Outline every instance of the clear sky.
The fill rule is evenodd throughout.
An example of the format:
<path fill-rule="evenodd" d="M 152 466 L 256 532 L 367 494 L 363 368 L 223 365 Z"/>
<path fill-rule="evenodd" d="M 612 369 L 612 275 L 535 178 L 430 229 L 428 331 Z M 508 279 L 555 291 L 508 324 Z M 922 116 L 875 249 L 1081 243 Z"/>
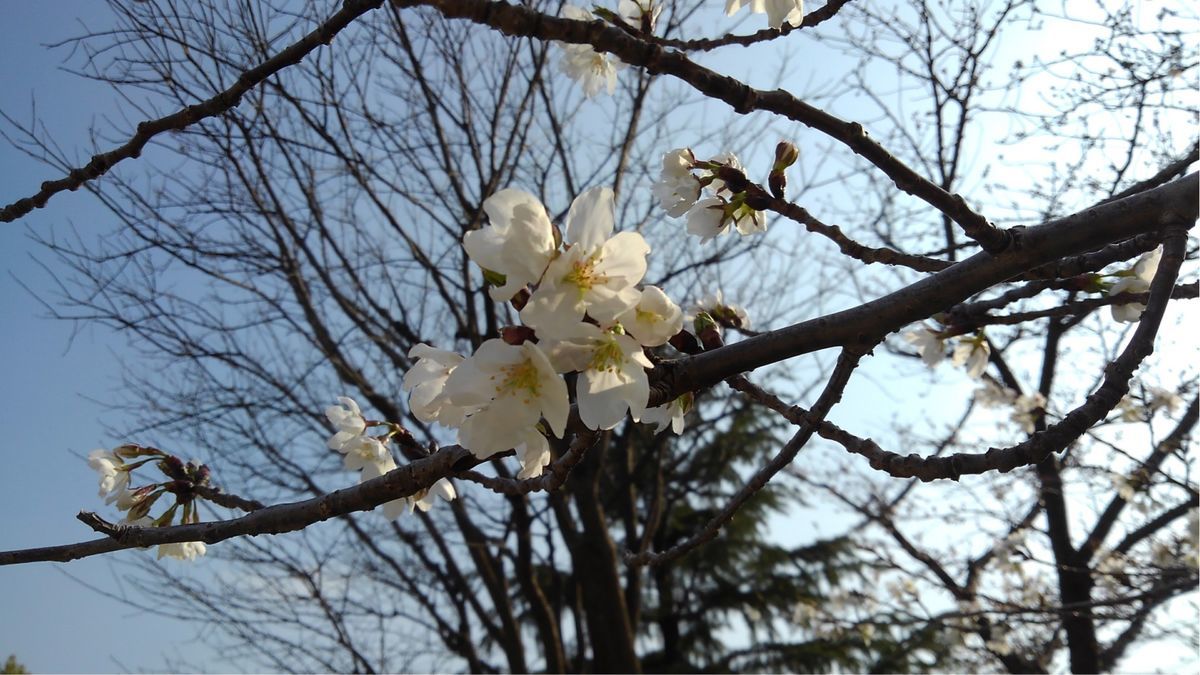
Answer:
<path fill-rule="evenodd" d="M 42 249 L 28 238 L 29 231 L 60 235 L 109 229 L 108 216 L 92 217 L 100 212 L 88 194 L 81 192 L 56 196 L 50 207 L 13 224 L 0 224 L 0 415 L 0 514 L 0 547 L 7 549 L 59 544 L 95 538 L 93 533 L 73 517 L 79 509 L 100 509 L 95 476 L 82 458 L 91 449 L 116 445 L 102 425 L 121 428 L 121 420 L 106 414 L 100 402 L 111 396 L 119 381 L 115 356 L 130 356 L 108 330 L 83 327 L 77 334 L 69 322 L 52 320 L 30 291 L 52 300 L 54 282 L 37 261 L 51 262 Z M 213 663 L 211 650 L 195 641 L 197 626 L 147 615 L 86 587 L 91 586 L 112 593 L 122 593 L 122 562 L 154 553 L 136 551 L 64 564 L 43 563 L 0 568 L 0 661 L 13 652 L 32 672 L 82 672 L 168 669 Z M 98 28 L 110 23 L 106 4 L 95 0 L 5 3 L 0 29 L 0 58 L 4 65 L 0 110 L 25 124 L 32 116 L 32 107 L 60 146 L 75 154 L 88 147 L 88 128 L 94 123 L 99 130 L 125 129 L 119 114 L 110 122 L 104 118 L 116 111 L 116 99 L 109 88 L 60 70 L 65 61 L 77 65 L 67 49 L 48 50 L 45 44 L 84 32 L 81 21 Z M 59 174 L 5 146 L 0 154 L 0 199 L 5 202 L 34 192 L 41 181 Z"/>

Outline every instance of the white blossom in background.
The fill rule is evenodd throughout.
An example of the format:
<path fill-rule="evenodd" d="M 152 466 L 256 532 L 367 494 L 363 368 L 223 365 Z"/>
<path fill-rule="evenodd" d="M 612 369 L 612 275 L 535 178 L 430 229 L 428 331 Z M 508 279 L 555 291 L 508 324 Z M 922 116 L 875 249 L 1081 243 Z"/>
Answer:
<path fill-rule="evenodd" d="M 940 332 L 935 331 L 922 323 L 919 327 L 904 334 L 903 338 L 916 349 L 925 364 L 932 368 L 938 365 L 945 357 L 945 340 L 941 336 Z"/>
<path fill-rule="evenodd" d="M 191 561 L 206 554 L 206 546 L 203 542 L 197 541 L 185 542 L 162 544 L 158 546 L 157 556 L 158 560 L 167 557 L 185 561 Z"/>
<path fill-rule="evenodd" d="M 350 397 L 341 396 L 337 399 L 341 405 L 327 407 L 325 413 L 327 418 L 337 431 L 329 440 L 327 444 L 329 449 L 346 452 L 343 448 L 365 432 L 366 424 L 358 404 Z"/>
<path fill-rule="evenodd" d="M 642 294 L 635 286 L 642 280 L 647 268 L 646 257 L 651 250 L 640 233 L 622 232 L 613 235 L 613 191 L 605 186 L 586 191 L 575 199 L 568 213 L 564 238 L 570 247 L 551 262 L 540 284 L 520 313 L 524 323 L 538 332 L 539 338 L 571 338 L 586 313 L 603 325 L 611 326 L 622 313 L 635 306 Z"/>
<path fill-rule="evenodd" d="M 1146 405 L 1148 413 L 1152 415 L 1159 410 L 1164 409 L 1169 413 L 1176 413 L 1184 404 L 1182 397 L 1173 391 L 1154 386 L 1147 387 L 1147 393 L 1150 395 Z"/>
<path fill-rule="evenodd" d="M 1013 402 L 1014 409 L 1010 418 L 1027 434 L 1033 433 L 1036 427 L 1035 420 L 1039 411 L 1044 410 L 1047 400 L 1039 391 L 1032 394 L 1018 396 Z"/>
<path fill-rule="evenodd" d="M 1127 394 L 1118 403 L 1116 409 L 1120 414 L 1120 420 L 1124 422 L 1138 422 L 1143 420 L 1144 408 L 1140 402 Z"/>
<path fill-rule="evenodd" d="M 700 197 L 701 191 L 700 181 L 692 174 L 692 167 L 696 158 L 690 148 L 681 148 L 666 153 L 663 157 L 660 178 L 652 187 L 652 192 L 671 217 L 679 217 L 687 213 Z"/>
<path fill-rule="evenodd" d="M 626 65 L 611 55 L 596 51 L 590 45 L 558 43 L 563 52 L 560 67 L 566 75 L 580 84 L 586 97 L 592 97 L 602 89 L 606 89 L 610 95 L 614 93 L 617 83 L 617 71 Z M 564 18 L 582 21 L 590 21 L 595 19 L 590 12 L 571 5 L 564 5 L 561 13 Z"/>
<path fill-rule="evenodd" d="M 483 207 L 489 219 L 489 225 L 464 234 L 463 246 L 471 260 L 485 270 L 504 275 L 505 284 L 488 289 L 491 297 L 498 302 L 506 302 L 528 285 L 539 280 L 557 249 L 552 224 L 544 206 L 536 197 L 520 189 L 504 189 L 484 200 Z"/>
<path fill-rule="evenodd" d="M 516 447 L 527 440 L 526 434 L 544 417 L 553 433 L 561 438 L 564 432 L 569 409 L 568 395 L 566 385 L 539 346 L 529 341 L 514 347 L 497 338 L 483 343 L 473 356 L 463 361 L 449 376 L 443 392 L 449 403 L 471 411 L 459 428 L 458 442 L 479 458 L 486 458 L 496 453 Z"/>
<path fill-rule="evenodd" d="M 654 367 L 638 343 L 632 337 L 596 327 L 590 324 L 580 324 L 577 337 L 561 341 L 552 341 L 548 347 L 556 367 L 563 372 L 580 371 L 576 386 L 577 401 L 580 418 L 589 429 L 598 430 L 612 429 L 623 420 L 627 410 L 634 421 L 638 421 L 645 412 L 649 394 L 649 384 L 645 369 Z"/>
<path fill-rule="evenodd" d="M 1120 277 L 1111 287 L 1108 293 L 1110 297 L 1126 293 L 1140 293 L 1147 292 L 1158 268 L 1162 253 L 1162 246 L 1152 251 L 1142 255 L 1130 270 L 1120 273 Z M 1129 323 L 1138 321 L 1146 307 L 1143 303 L 1131 302 L 1111 305 L 1112 316 L 1116 321 Z"/>
<path fill-rule="evenodd" d="M 952 361 L 955 366 L 965 367 L 968 376 L 978 380 L 986 369 L 990 352 L 990 346 L 984 337 L 980 334 L 974 337 L 960 339 L 952 355 Z"/>
<path fill-rule="evenodd" d="M 726 15 L 731 16 L 745 6 L 749 7 L 751 13 L 767 13 L 769 27 L 780 29 L 785 21 L 793 25 L 800 25 L 803 19 L 803 0 L 726 0 Z"/>
<path fill-rule="evenodd" d="M 111 451 L 97 448 L 88 454 L 88 465 L 99 474 L 99 489 L 98 496 L 105 498 L 105 504 L 111 504 L 115 501 L 127 502 L 126 497 L 130 475 L 122 458 Z"/>
<path fill-rule="evenodd" d="M 1119 412 L 1121 421 L 1126 422 L 1136 422 L 1145 421 L 1152 417 L 1157 411 L 1165 409 L 1169 414 L 1177 412 L 1183 405 L 1183 399 L 1174 391 L 1154 386 L 1145 387 L 1146 395 L 1142 401 L 1128 394 L 1121 399 L 1116 408 Z"/>
<path fill-rule="evenodd" d="M 627 332 L 641 344 L 645 346 L 659 346 L 668 342 L 671 338 L 683 329 L 683 311 L 657 286 L 647 286 L 642 289 L 641 296 L 636 305 L 616 318 Z"/>
<path fill-rule="evenodd" d="M 1116 490 L 1120 498 L 1128 502 L 1133 501 L 1136 494 L 1136 488 L 1134 484 L 1129 478 L 1122 474 L 1114 474 L 1111 479 L 1112 485 Z"/>
<path fill-rule="evenodd" d="M 1018 396 L 1017 392 L 1007 388 L 995 381 L 989 378 L 984 378 L 982 386 L 975 393 L 975 399 L 978 404 L 984 407 L 990 408 L 994 408 L 1012 405 Z"/>
<path fill-rule="evenodd" d="M 1095 556 L 1098 561 L 1095 569 L 1098 583 L 1110 593 L 1117 594 L 1122 592 L 1128 581 L 1127 570 L 1132 569 L 1132 562 L 1122 553 L 1100 549 Z"/>
<path fill-rule="evenodd" d="M 438 349 L 422 343 L 415 345 L 407 355 L 418 360 L 404 375 L 402 389 L 410 394 L 409 405 L 414 416 L 425 422 L 439 422 L 448 427 L 458 427 L 466 415 L 466 410 L 448 404 L 442 394 L 446 381 L 451 373 L 465 358 L 457 353 Z"/>

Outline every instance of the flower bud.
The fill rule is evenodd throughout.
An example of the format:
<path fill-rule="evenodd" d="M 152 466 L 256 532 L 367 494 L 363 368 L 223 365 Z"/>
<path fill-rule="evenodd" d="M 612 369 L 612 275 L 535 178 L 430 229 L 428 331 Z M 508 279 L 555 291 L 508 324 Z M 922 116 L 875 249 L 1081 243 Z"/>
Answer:
<path fill-rule="evenodd" d="M 156 486 L 147 486 L 134 492 L 133 502 L 129 509 L 126 520 L 131 521 L 135 521 L 146 516 L 157 500 L 164 492 L 160 491 L 149 494 Z"/>
<path fill-rule="evenodd" d="M 160 470 L 167 476 L 175 480 L 189 480 L 185 467 L 182 461 L 177 457 L 168 455 L 157 463 Z"/>
<path fill-rule="evenodd" d="M 777 146 L 775 150 L 775 160 L 772 171 L 781 171 L 793 165 L 798 159 L 799 155 L 799 151 L 794 145 L 787 141 L 781 141 Z"/>
<path fill-rule="evenodd" d="M 705 350 L 711 350 L 723 346 L 723 342 L 718 324 L 710 314 L 702 311 L 698 313 L 694 322 L 694 328 L 698 339 Z"/>

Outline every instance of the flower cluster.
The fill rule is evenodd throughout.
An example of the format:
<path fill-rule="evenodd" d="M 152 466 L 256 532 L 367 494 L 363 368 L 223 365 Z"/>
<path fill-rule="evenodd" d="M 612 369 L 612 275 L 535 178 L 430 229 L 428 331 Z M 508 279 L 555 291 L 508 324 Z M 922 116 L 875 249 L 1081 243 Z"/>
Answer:
<path fill-rule="evenodd" d="M 571 399 L 564 373 L 575 373 L 575 397 L 581 422 L 590 429 L 612 429 L 628 415 L 634 420 L 680 429 L 689 404 L 684 398 L 648 411 L 649 385 L 647 370 L 654 367 L 643 349 L 664 345 L 683 328 L 683 311 L 660 289 L 653 286 L 640 287 L 650 250 L 640 233 L 614 231 L 614 195 L 610 188 L 593 188 L 574 199 L 559 237 L 543 205 L 535 196 L 517 189 L 502 190 L 484 202 L 488 225 L 466 234 L 462 243 L 469 258 L 482 269 L 492 297 L 499 302 L 512 301 L 525 327 L 503 331 L 505 337 L 484 341 L 470 358 L 421 344 L 409 353 L 416 363 L 404 376 L 404 389 L 410 393 L 410 407 L 417 418 L 457 430 L 458 443 L 481 459 L 513 449 L 521 463 L 519 478 L 538 477 L 551 458 L 547 434 L 564 437 Z M 348 432 L 359 434 L 364 423 L 352 415 Z M 342 412 L 329 415 L 335 425 L 341 424 Z"/>
<path fill-rule="evenodd" d="M 954 365 L 965 368 L 969 377 L 976 379 L 981 378 L 987 366 L 991 351 L 990 345 L 984 333 L 980 331 L 972 335 L 958 337 L 951 359 Z M 916 328 L 905 333 L 903 338 L 915 348 L 925 364 L 931 368 L 936 367 L 945 357 L 946 343 L 948 339 L 945 329 L 938 329 L 923 323 Z"/>
<path fill-rule="evenodd" d="M 736 229 L 742 236 L 766 231 L 766 220 L 761 201 L 767 197 L 761 189 L 749 183 L 741 162 L 731 153 L 724 153 L 710 160 L 698 161 L 690 148 L 681 148 L 666 153 L 663 157 L 660 178 L 651 189 L 665 211 L 673 217 L 687 216 L 687 232 L 700 237 L 703 244 Z M 780 172 L 796 160 L 798 156 L 791 144 L 784 143 L 780 145 L 791 149 L 787 154 L 790 160 L 780 169 L 778 160 L 772 172 Z"/>
<path fill-rule="evenodd" d="M 209 484 L 210 471 L 205 465 L 183 461 L 156 448 L 127 444 L 111 450 L 97 449 L 88 454 L 88 465 L 99 474 L 99 496 L 105 498 L 105 504 L 113 504 L 125 514 L 121 522 L 126 525 L 144 527 L 161 527 L 173 525 L 178 514 L 180 525 L 199 522 L 195 489 Z M 169 557 L 189 561 L 206 553 L 206 547 L 202 541 L 163 544 L 158 547 L 158 558 Z M 167 480 L 138 487 L 130 487 L 133 471 L 151 463 L 161 471 Z M 176 502 L 158 517 L 150 517 L 149 512 L 158 500 L 166 493 L 173 493 Z"/>
<path fill-rule="evenodd" d="M 344 465 L 347 470 L 360 471 L 360 482 L 380 477 L 398 467 L 387 444 L 400 428 L 389 423 L 369 422 L 364 418 L 356 401 L 344 396 L 338 397 L 339 405 L 328 407 L 325 411 L 326 417 L 337 430 L 327 443 L 328 448 L 344 454 Z M 427 490 L 410 496 L 390 501 L 382 505 L 384 516 L 390 520 L 417 509 L 427 512 L 433 503 L 432 495 L 437 495 L 448 501 L 457 497 L 453 486 L 447 479 L 441 479 Z M 411 396 L 415 399 L 414 414 L 420 419 L 426 419 L 432 399 L 418 392 Z M 410 371 L 432 379 L 439 376 L 436 368 L 426 364 L 424 369 Z M 365 430 L 373 425 L 387 427 L 385 435 L 378 437 L 367 435 Z M 422 351 L 434 365 L 446 353 L 439 350 Z M 404 383 L 405 389 L 412 389 L 407 378 Z M 436 407 L 432 418 L 438 417 Z"/>

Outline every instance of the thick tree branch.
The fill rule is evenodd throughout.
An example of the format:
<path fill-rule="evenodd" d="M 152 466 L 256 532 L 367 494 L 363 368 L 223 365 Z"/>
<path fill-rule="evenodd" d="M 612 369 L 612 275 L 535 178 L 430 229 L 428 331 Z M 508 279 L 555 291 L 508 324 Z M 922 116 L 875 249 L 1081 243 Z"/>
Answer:
<path fill-rule="evenodd" d="M 804 354 L 891 332 L 944 310 L 985 289 L 1035 267 L 1149 231 L 1157 231 L 1169 225 L 1187 228 L 1196 222 L 1198 208 L 1195 193 L 1200 185 L 1199 174 L 1192 174 L 1161 187 L 1021 231 L 1018 244 L 994 256 L 982 252 L 904 288 L 850 309 L 796 324 L 654 368 L 650 406 L 674 399 L 680 394 L 714 384 L 727 377 Z"/>

